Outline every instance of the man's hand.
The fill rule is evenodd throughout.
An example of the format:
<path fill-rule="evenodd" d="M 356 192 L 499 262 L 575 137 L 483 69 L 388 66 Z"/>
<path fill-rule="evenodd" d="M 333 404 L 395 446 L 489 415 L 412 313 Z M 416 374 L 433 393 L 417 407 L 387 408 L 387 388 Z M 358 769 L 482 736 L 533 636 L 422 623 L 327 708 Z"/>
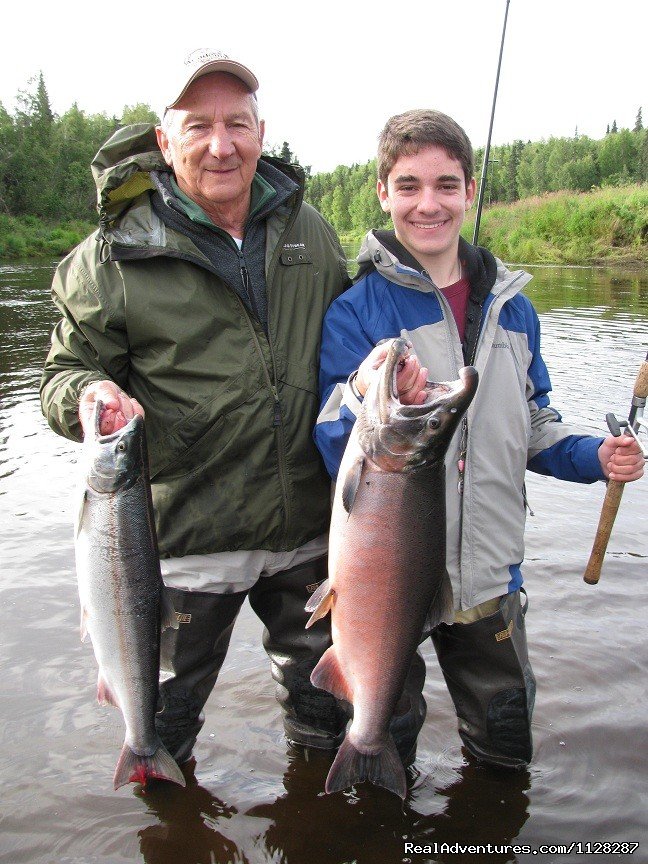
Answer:
<path fill-rule="evenodd" d="M 144 411 L 141 405 L 122 391 L 115 383 L 109 380 L 91 383 L 83 392 L 79 404 L 79 416 L 84 434 L 94 434 L 92 427 L 92 419 L 95 403 L 100 400 L 104 405 L 104 410 L 100 419 L 100 435 L 108 435 L 122 428 L 137 414 L 144 417 Z"/>
<path fill-rule="evenodd" d="M 428 372 L 427 368 L 421 366 L 416 355 L 409 354 L 397 374 L 397 390 L 400 401 L 407 405 L 422 404 L 426 398 L 425 384 Z M 360 365 L 355 380 L 355 386 L 361 397 L 365 395 L 372 378 L 385 360 L 393 339 L 375 347 Z"/>
<path fill-rule="evenodd" d="M 628 435 L 622 435 L 617 437 L 613 436 L 606 437 L 599 447 L 598 454 L 602 469 L 607 479 L 624 483 L 639 479 L 644 474 L 644 459 L 639 446 L 635 439 Z"/>

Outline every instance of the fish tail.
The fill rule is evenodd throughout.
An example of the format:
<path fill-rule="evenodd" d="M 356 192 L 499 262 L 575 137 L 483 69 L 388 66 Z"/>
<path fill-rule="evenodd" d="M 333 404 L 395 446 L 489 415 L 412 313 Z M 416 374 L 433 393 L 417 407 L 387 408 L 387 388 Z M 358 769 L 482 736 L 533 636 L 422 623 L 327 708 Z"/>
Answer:
<path fill-rule="evenodd" d="M 186 786 L 186 781 L 178 765 L 161 742 L 156 750 L 151 756 L 137 755 L 126 742 L 122 749 L 114 774 L 114 790 L 130 782 L 139 782 L 144 786 L 149 778 L 162 779 L 177 783 L 182 786 Z"/>
<path fill-rule="evenodd" d="M 384 749 L 374 754 L 361 752 L 353 744 L 347 736 L 340 748 L 327 777 L 325 791 L 329 793 L 344 790 L 357 783 L 367 781 L 394 793 L 404 799 L 406 795 L 406 779 L 403 765 L 393 740 L 389 738 Z"/>

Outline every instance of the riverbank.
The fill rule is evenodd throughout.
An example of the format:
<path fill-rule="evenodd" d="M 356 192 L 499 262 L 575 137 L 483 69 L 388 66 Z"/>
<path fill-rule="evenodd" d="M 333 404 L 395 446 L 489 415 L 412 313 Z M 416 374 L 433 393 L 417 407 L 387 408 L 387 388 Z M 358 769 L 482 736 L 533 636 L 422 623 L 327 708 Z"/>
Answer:
<path fill-rule="evenodd" d="M 641 267 L 648 265 L 648 184 L 597 189 L 588 193 L 554 192 L 504 205 L 485 206 L 482 211 L 478 244 L 488 248 L 503 261 L 530 264 L 560 264 L 575 265 Z M 472 242 L 475 213 L 474 207 L 467 215 L 461 234 Z M 342 234 L 341 239 L 347 250 L 357 250 L 363 237 Z M 358 252 L 352 251 L 353 258 Z"/>
<path fill-rule="evenodd" d="M 487 247 L 504 261 L 531 264 L 617 265 L 639 267 L 648 266 L 648 185 L 633 185 L 621 187 L 608 187 L 587 193 L 555 192 L 505 205 L 497 205 L 483 208 L 480 226 L 479 244 Z M 62 257 L 94 229 L 95 225 L 79 221 L 52 226 L 32 216 L 14 218 L 0 214 L 0 261 L 45 257 Z M 341 239 L 351 258 L 356 256 L 362 237 L 354 235 L 341 235 Z M 462 233 L 469 241 L 473 238 L 474 210 L 468 214 Z"/>
<path fill-rule="evenodd" d="M 609 187 L 586 193 L 557 192 L 522 200 L 510 205 L 489 208 L 483 212 L 480 227 L 479 244 L 487 247 L 503 260 L 539 264 L 648 265 L 648 185 L 623 187 Z M 471 240 L 473 219 L 466 235 Z"/>
<path fill-rule="evenodd" d="M 95 230 L 96 226 L 82 221 L 76 221 L 53 225 L 45 222 L 34 216 L 14 217 L 0 214 L 0 262 L 39 258 L 61 258 L 74 248 L 82 239 Z"/>

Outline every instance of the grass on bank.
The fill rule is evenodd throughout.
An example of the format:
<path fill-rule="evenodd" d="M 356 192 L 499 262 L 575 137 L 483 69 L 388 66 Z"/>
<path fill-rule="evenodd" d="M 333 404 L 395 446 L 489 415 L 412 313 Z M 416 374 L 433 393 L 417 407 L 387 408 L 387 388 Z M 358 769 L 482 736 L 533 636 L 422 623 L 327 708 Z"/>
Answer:
<path fill-rule="evenodd" d="M 648 264 L 648 184 L 597 189 L 589 193 L 555 192 L 505 205 L 495 205 L 483 208 L 480 226 L 479 244 L 487 247 L 503 261 L 530 264 L 575 264 L 584 265 L 607 264 L 639 265 Z M 0 260 L 64 256 L 97 226 L 80 221 L 50 226 L 34 216 L 14 217 L 0 214 Z M 364 231 L 359 234 L 341 235 L 341 240 L 351 258 L 356 257 Z M 468 215 L 461 234 L 469 240 L 473 238 L 474 208 Z"/>
<path fill-rule="evenodd" d="M 630 185 L 622 187 L 607 187 L 587 193 L 554 192 L 504 205 L 485 206 L 482 211 L 478 243 L 490 249 L 502 261 L 531 264 L 568 264 L 577 265 L 616 264 L 633 265 L 648 264 L 648 185 Z M 467 216 L 461 234 L 472 242 L 475 214 L 474 206 Z M 352 257 L 356 256 L 362 237 L 355 235 L 341 236 L 345 248 L 353 250 Z"/>
<path fill-rule="evenodd" d="M 64 256 L 97 227 L 82 221 L 76 221 L 63 224 L 51 225 L 34 216 L 13 217 L 0 213 L 0 261 L 33 258 L 59 258 Z"/>
<path fill-rule="evenodd" d="M 565 192 L 548 193 L 540 197 L 526 199 L 507 206 L 495 206 L 482 213 L 479 243 L 487 247 L 503 260 L 539 264 L 583 264 L 648 262 L 648 186 L 609 187 L 582 194 Z M 472 226 L 467 237 L 472 237 Z"/>

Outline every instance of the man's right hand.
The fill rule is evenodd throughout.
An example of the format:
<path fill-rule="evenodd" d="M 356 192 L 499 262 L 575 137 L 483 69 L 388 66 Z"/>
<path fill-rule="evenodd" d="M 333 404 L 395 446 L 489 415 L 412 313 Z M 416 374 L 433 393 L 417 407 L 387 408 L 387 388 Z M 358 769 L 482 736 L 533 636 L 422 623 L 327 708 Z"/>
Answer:
<path fill-rule="evenodd" d="M 100 435 L 108 435 L 122 428 L 137 414 L 144 417 L 144 410 L 137 400 L 130 397 L 125 393 L 110 379 L 91 383 L 82 393 L 79 404 L 79 416 L 85 437 L 89 432 L 93 435 L 92 421 L 95 404 L 99 400 L 105 405 L 100 421 Z"/>

